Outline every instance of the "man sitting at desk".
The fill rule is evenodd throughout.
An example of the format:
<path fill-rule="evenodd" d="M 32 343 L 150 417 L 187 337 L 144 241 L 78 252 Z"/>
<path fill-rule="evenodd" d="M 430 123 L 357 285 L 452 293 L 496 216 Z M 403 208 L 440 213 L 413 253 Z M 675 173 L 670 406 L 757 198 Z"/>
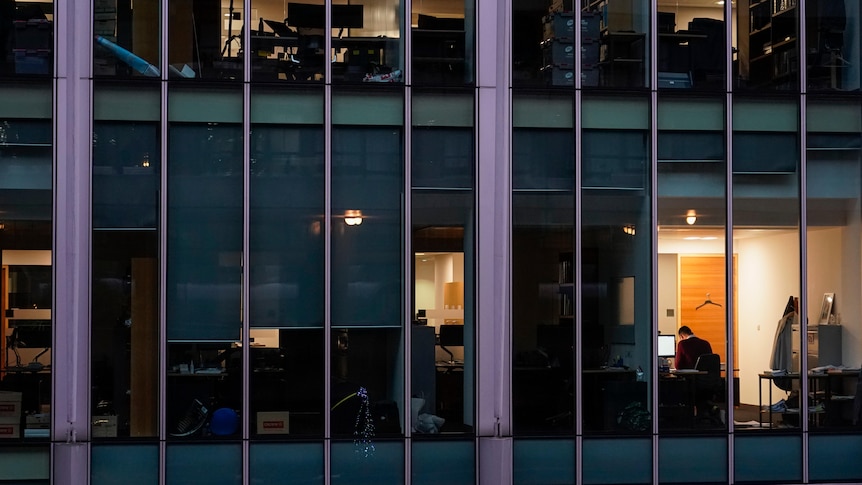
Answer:
<path fill-rule="evenodd" d="M 713 353 L 709 342 L 694 335 L 691 329 L 687 326 L 681 326 L 678 331 L 679 339 L 675 356 L 675 369 L 694 369 L 697 360 L 701 355 Z"/>

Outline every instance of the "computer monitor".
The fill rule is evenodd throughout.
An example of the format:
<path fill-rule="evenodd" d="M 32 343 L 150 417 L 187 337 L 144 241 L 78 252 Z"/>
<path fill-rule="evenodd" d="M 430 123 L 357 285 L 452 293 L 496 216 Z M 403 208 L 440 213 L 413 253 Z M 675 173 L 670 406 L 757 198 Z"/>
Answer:
<path fill-rule="evenodd" d="M 666 335 L 658 335 L 657 345 L 658 355 L 660 357 L 667 358 L 675 356 L 676 348 L 675 336 L 671 334 Z"/>
<path fill-rule="evenodd" d="M 458 324 L 444 324 L 439 326 L 439 344 L 441 347 L 464 346 L 464 325 Z"/>
<path fill-rule="evenodd" d="M 293 27 L 306 28 L 325 28 L 325 5 L 320 5 L 289 2 L 287 5 L 288 24 Z M 332 28 L 363 28 L 363 5 L 332 5 Z"/>

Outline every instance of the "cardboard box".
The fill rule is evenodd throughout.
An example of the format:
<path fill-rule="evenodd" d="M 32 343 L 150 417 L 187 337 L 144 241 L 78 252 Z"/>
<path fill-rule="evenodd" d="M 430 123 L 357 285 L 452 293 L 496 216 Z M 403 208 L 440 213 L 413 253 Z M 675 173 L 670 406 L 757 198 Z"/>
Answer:
<path fill-rule="evenodd" d="M 50 414 L 31 414 L 26 416 L 25 421 L 25 425 L 26 429 L 50 429 Z"/>
<path fill-rule="evenodd" d="M 0 423 L 0 439 L 5 439 L 20 438 L 20 424 Z"/>
<path fill-rule="evenodd" d="M 22 395 L 20 392 L 4 391 L 0 391 L 0 424 L 20 424 L 21 414 L 21 403 Z"/>
<path fill-rule="evenodd" d="M 94 437 L 117 437 L 117 416 L 104 415 L 100 416 L 93 416 L 91 436 Z"/>
<path fill-rule="evenodd" d="M 257 434 L 289 434 L 289 412 L 257 412 Z"/>

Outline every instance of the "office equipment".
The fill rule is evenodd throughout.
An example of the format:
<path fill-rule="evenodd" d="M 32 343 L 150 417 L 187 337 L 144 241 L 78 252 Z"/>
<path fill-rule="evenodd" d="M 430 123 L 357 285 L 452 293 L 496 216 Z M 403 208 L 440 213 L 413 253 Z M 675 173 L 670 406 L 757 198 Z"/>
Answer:
<path fill-rule="evenodd" d="M 456 363 L 452 352 L 447 349 L 447 347 L 459 346 L 464 347 L 464 339 L 463 334 L 464 326 L 459 324 L 449 325 L 444 324 L 439 327 L 438 344 L 450 357 L 449 363 L 452 364 Z"/>
<path fill-rule="evenodd" d="M 657 347 L 658 357 L 665 358 L 671 358 L 675 356 L 676 350 L 676 341 L 675 335 L 671 334 L 666 335 L 658 335 L 657 340 Z"/>
<path fill-rule="evenodd" d="M 289 25 L 301 28 L 317 28 L 321 29 L 325 27 L 325 5 L 320 5 L 297 3 L 287 3 Z M 332 28 L 363 28 L 363 5 L 332 5 Z"/>

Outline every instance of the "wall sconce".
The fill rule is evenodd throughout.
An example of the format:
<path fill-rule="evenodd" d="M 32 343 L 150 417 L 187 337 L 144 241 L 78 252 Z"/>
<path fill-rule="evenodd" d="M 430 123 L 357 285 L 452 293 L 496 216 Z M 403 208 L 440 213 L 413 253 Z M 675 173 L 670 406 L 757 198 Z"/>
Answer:
<path fill-rule="evenodd" d="M 694 225 L 697 219 L 695 210 L 688 210 L 686 217 L 686 223 L 689 225 Z"/>
<path fill-rule="evenodd" d="M 349 226 L 356 226 L 361 224 L 363 220 L 362 214 L 360 210 L 346 210 L 344 216 L 344 222 Z"/>
<path fill-rule="evenodd" d="M 623 226 L 623 232 L 628 235 L 633 236 L 635 235 L 635 226 L 633 225 L 627 225 Z"/>

